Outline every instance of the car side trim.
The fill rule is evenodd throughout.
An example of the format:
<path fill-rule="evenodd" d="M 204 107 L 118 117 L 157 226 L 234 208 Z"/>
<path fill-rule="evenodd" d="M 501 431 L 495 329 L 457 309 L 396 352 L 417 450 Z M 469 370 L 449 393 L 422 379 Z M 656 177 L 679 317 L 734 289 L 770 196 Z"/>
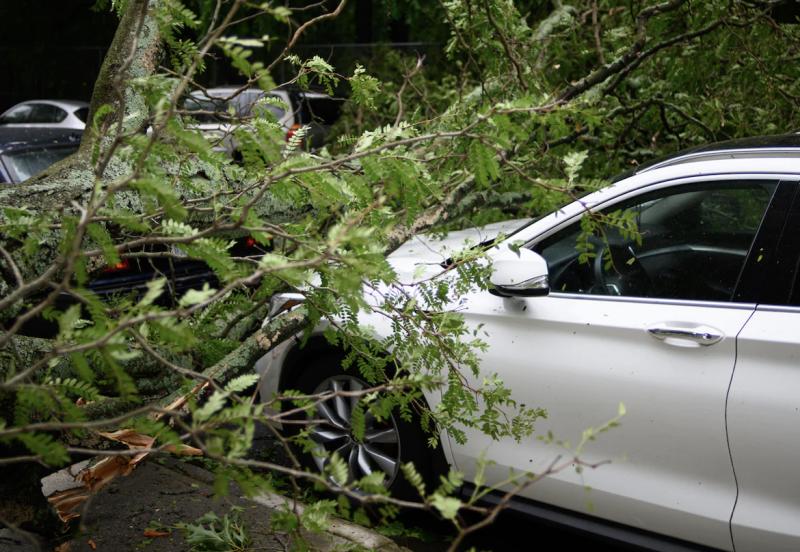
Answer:
<path fill-rule="evenodd" d="M 744 310 L 753 310 L 757 307 L 755 303 L 738 303 L 714 301 L 688 300 L 622 296 L 580 294 L 574 293 L 552 292 L 548 296 L 557 299 L 571 299 L 618 302 L 668 305 L 689 306 L 708 308 L 722 308 Z"/>
<path fill-rule="evenodd" d="M 521 497 L 515 496 L 507 503 L 509 509 L 535 519 L 547 525 L 562 528 L 580 534 L 591 535 L 613 543 L 630 545 L 640 548 L 660 552 L 719 552 L 719 549 L 713 548 L 636 528 L 584 514 L 560 508 Z M 504 500 L 504 494 L 497 491 L 491 491 L 480 500 L 494 507 Z M 475 489 L 474 484 L 466 483 L 461 488 L 462 499 L 470 497 Z"/>
<path fill-rule="evenodd" d="M 765 304 L 758 305 L 756 310 L 759 312 L 782 312 L 795 313 L 800 312 L 800 306 L 779 305 Z"/>

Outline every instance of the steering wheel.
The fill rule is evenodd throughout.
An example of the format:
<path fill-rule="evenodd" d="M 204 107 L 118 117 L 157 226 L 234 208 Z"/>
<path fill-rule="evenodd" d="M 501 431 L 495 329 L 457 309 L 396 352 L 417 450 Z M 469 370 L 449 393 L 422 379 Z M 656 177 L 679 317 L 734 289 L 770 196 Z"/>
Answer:
<path fill-rule="evenodd" d="M 652 281 L 630 244 L 622 245 L 607 244 L 598 250 L 593 266 L 594 283 L 593 290 L 596 294 L 623 296 L 634 296 L 647 297 L 653 288 Z M 606 270 L 606 258 L 609 254 L 613 264 Z"/>

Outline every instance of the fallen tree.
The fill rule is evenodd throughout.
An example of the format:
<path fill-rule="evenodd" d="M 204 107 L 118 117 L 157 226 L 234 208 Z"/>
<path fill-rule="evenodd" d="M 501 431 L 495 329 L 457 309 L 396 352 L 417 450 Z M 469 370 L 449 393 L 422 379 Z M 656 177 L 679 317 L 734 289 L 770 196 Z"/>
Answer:
<path fill-rule="evenodd" d="M 338 328 L 337 344 L 353 357 L 393 408 L 414 408 L 432 427 L 458 435 L 460 425 L 478 425 L 486 411 L 499 413 L 495 438 L 520 438 L 531 431 L 542 411 L 515 404 L 504 387 L 468 388 L 459 373 L 479 368 L 479 346 L 453 316 L 437 316 L 462 289 L 487 285 L 478 249 L 444 270 L 444 284 L 429 283 L 432 300 L 420 305 L 406 294 L 386 294 L 379 310 L 400 322 L 392 347 L 372 341 L 357 325 L 357 313 L 366 307 L 361 286 L 374 281 L 402 288 L 384 257 L 415 233 L 473 218 L 474 208 L 491 203 L 493 217 L 521 197 L 524 211 L 542 210 L 591 188 L 610 164 L 582 153 L 588 143 L 607 152 L 623 143 L 630 149 L 646 137 L 656 154 L 659 133 L 673 135 L 684 145 L 715 137 L 714 116 L 690 113 L 670 72 L 687 50 L 720 33 L 754 47 L 752 65 L 767 60 L 776 37 L 795 40 L 795 33 L 770 19 L 770 5 L 672 0 L 642 6 L 603 1 L 558 6 L 535 22 L 524 19 L 512 1 L 451 2 L 437 8 L 453 32 L 447 49 L 468 89 L 452 93 L 446 107 L 434 115 L 409 108 L 419 67 L 409 70 L 392 93 L 383 92 L 379 82 L 360 69 L 344 77 L 322 59 L 292 57 L 292 49 L 309 26 L 323 24 L 343 12 L 345 0 L 313 15 L 269 3 L 254 6 L 240 0 L 208 2 L 210 20 L 203 21 L 175 0 L 131 0 L 113 3 L 120 11 L 120 25 L 95 86 L 90 118 L 79 152 L 18 187 L 0 190 L 0 311 L 5 322 L 0 337 L 0 437 L 5 447 L 1 464 L 20 470 L 0 499 L 1 521 L 18 527 L 47 508 L 31 502 L 41 473 L 81 456 L 108 451 L 109 443 L 98 432 L 123 425 L 158 437 L 157 454 L 181 442 L 198 447 L 242 478 L 244 468 L 259 466 L 243 459 L 255 420 L 276 420 L 261 405 L 234 395 L 254 383 L 250 368 L 271 346 L 326 319 Z M 226 56 L 244 77 L 242 87 L 274 88 L 271 71 L 279 60 L 293 60 L 296 86 L 348 87 L 353 108 L 374 117 L 380 125 L 341 140 L 336 153 L 302 151 L 302 129 L 286 144 L 279 122 L 262 115 L 231 131 L 242 158 L 237 162 L 215 148 L 217 138 L 199 133 L 181 104 L 211 52 Z M 154 280 L 140 293 L 100 301 L 90 289 L 91 280 L 110 266 L 189 258 L 200 260 L 213 270 L 215 283 L 175 296 L 168 275 Z M 262 40 L 232 36 L 233 27 L 252 17 L 272 18 L 290 26 L 288 42 L 276 61 L 253 61 Z M 453 484 L 431 491 L 414 504 L 382 495 L 372 482 L 356 482 L 346 490 L 354 499 L 435 510 L 455 519 Z M 272 294 L 289 288 L 303 290 L 307 308 L 271 327 L 260 327 Z M 436 413 L 425 408 L 421 388 L 446 387 L 448 399 Z M 30 326 L 43 319 L 57 328 L 47 339 L 31 336 Z M 253 240 L 259 255 L 241 255 L 234 246 L 243 236 Z M 267 466 L 301 478 L 301 465 Z M 782 104 L 760 120 L 781 120 L 788 108 Z M 793 82 L 774 83 L 791 99 Z M 375 490 L 370 496 L 351 492 L 357 484 Z M 305 397 L 300 404 L 309 409 L 321 397 Z M 202 389 L 217 408 L 196 400 Z M 324 485 L 327 479 L 308 473 L 306 477 Z M 181 410 L 196 414 L 188 426 Z M 264 483 L 248 470 L 253 487 Z M 747 91 L 726 89 L 727 98 Z"/>

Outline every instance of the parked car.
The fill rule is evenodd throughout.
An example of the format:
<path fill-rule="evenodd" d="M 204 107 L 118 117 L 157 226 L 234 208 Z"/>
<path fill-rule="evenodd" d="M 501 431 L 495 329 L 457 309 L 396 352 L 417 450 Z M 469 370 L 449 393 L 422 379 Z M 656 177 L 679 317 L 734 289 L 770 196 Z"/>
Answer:
<path fill-rule="evenodd" d="M 549 419 L 537 424 L 537 433 L 576 443 L 583 430 L 615 417 L 620 402 L 628 408 L 620 426 L 602 435 L 581 454 L 584 462 L 612 462 L 582 473 L 566 469 L 522 490 L 512 506 L 555 523 L 655 550 L 713 549 L 738 551 L 800 550 L 800 481 L 796 468 L 800 452 L 800 157 L 800 135 L 790 135 L 729 142 L 693 150 L 641 168 L 605 188 L 540 219 L 522 224 L 487 252 L 493 260 L 492 290 L 463 296 L 458 308 L 470 326 L 482 325 L 489 347 L 481 355 L 484 374 L 498 373 L 518 403 L 547 408 Z M 327 421 L 311 428 L 319 448 L 345 455 L 353 479 L 381 469 L 392 491 L 403 484 L 398 465 L 411 460 L 422 468 L 453 465 L 466 474 L 467 493 L 476 475 L 476 461 L 483 453 L 496 463 L 487 467 L 484 480 L 489 486 L 505 480 L 510 470 L 543 472 L 563 450 L 534 436 L 519 443 L 507 438 L 498 442 L 469 429 L 463 446 L 443 435 L 441 452 L 423 447 L 420 429 L 396 416 L 384 423 L 369 421 L 364 441 L 350 439 L 350 402 L 340 398 L 321 403 L 315 416 Z M 343 371 L 339 364 L 342 354 L 321 337 L 322 324 L 310 340 L 289 339 L 258 362 L 261 395 L 265 400 L 286 389 L 314 392 L 361 389 L 368 385 L 355 370 Z M 499 231 L 503 225 L 452 234 L 443 240 L 417 236 L 388 257 L 402 279 L 425 278 L 471 235 L 474 244 Z M 582 263 L 575 243 L 588 212 L 609 213 L 626 209 L 636 220 L 642 241 L 608 227 L 605 239 L 591 238 L 597 257 Z M 360 321 L 380 338 L 391 334 L 391 321 L 376 314 L 363 314 Z M 273 312 L 298 301 L 297 295 L 276 297 Z M 441 399 L 435 391 L 425 396 L 433 409 Z M 518 255 L 508 250 L 511 243 L 524 243 Z"/>
<path fill-rule="evenodd" d="M 181 297 L 188 291 L 202 289 L 206 284 L 216 289 L 220 284 L 220 280 L 206 262 L 185 256 L 179 249 L 172 248 L 170 255 L 148 257 L 124 258 L 117 264 L 98 269 L 90 273 L 85 288 L 106 302 L 123 297 L 138 300 L 146 294 L 148 283 L 159 278 L 166 278 L 164 293 L 155 302 L 167 308 L 174 308 Z M 24 325 L 19 333 L 23 335 L 44 338 L 52 338 L 58 333 L 58 324 L 42 317 L 36 317 Z M 229 251 L 235 256 L 257 258 L 267 251 L 250 236 L 233 238 L 234 244 Z M 75 295 L 63 291 L 56 299 L 54 306 L 61 311 L 76 303 Z M 1 325 L 9 326 L 15 322 L 13 318 L 0 320 Z M 150 253 L 164 252 L 164 248 L 150 247 Z M 43 295 L 32 299 L 41 300 Z"/>
<path fill-rule="evenodd" d="M 341 106 L 341 100 L 320 92 L 307 91 L 291 88 L 278 88 L 266 93 L 259 89 L 226 86 L 192 91 L 184 102 L 183 107 L 196 122 L 194 126 L 208 135 L 220 139 L 219 149 L 230 152 L 236 149 L 231 134 L 237 124 L 246 124 L 248 120 L 259 114 L 260 109 L 268 111 L 283 128 L 287 142 L 300 127 L 308 126 L 305 142 L 308 148 L 317 148 L 322 146 L 332 124 L 338 119 Z M 266 98 L 273 98 L 280 101 L 281 105 L 258 101 Z"/>
<path fill-rule="evenodd" d="M 0 127 L 0 184 L 17 184 L 40 172 L 54 163 L 77 151 L 80 142 L 82 133 L 71 129 Z"/>
<path fill-rule="evenodd" d="M 67 129 L 84 130 L 88 114 L 89 104 L 81 101 L 65 100 L 33 100 L 17 104 L 7 110 L 0 115 L 0 126 L 19 127 L 53 127 Z"/>
<path fill-rule="evenodd" d="M 167 290 L 159 300 L 167 306 L 181 297 L 190 289 L 200 289 L 206 284 L 213 286 L 219 285 L 217 277 L 206 263 L 183 256 L 178 249 L 169 256 L 161 257 L 125 259 L 117 265 L 104 268 L 90 274 L 90 279 L 86 287 L 104 300 L 121 295 L 139 297 L 146 292 L 148 282 L 161 277 L 167 277 Z M 0 185 L 18 184 L 78 150 L 82 132 L 66 129 L 40 128 L 10 128 L 0 127 Z M 265 251 L 253 238 L 246 236 L 234 236 L 235 245 L 231 248 L 231 254 L 242 257 L 262 255 Z M 22 334 L 50 338 L 57 330 L 56 324 L 37 317 L 22 329 Z M 75 302 L 74 296 L 64 292 L 56 301 L 56 307 L 63 308 Z M 2 320 L 0 324 L 10 324 L 14 320 Z"/>

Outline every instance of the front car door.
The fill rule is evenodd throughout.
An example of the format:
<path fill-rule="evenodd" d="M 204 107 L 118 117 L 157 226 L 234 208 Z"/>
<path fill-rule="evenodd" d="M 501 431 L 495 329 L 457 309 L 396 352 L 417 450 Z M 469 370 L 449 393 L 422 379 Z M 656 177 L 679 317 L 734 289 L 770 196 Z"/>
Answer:
<path fill-rule="evenodd" d="M 498 374 L 521 404 L 546 407 L 550 418 L 538 424 L 536 434 L 520 444 L 509 440 L 494 443 L 477 432 L 470 432 L 466 445 L 453 447 L 455 464 L 472 477 L 476 459 L 483 453 L 494 463 L 487 470 L 489 484 L 505 480 L 509 470 L 542 472 L 560 455 L 569 459 L 569 452 L 536 437 L 548 434 L 575 445 L 584 430 L 613 418 L 621 401 L 628 408 L 620 426 L 601 436 L 581 453 L 581 460 L 600 467 L 580 473 L 567 468 L 522 491 L 526 498 L 723 549 L 732 549 L 729 521 L 737 492 L 725 430 L 725 400 L 735 361 L 735 338 L 755 309 L 754 303 L 732 301 L 738 278 L 777 185 L 776 179 L 756 175 L 747 178 L 711 177 L 661 183 L 623 195 L 597 207 L 606 215 L 622 209 L 636 218 L 641 238 L 605 227 L 602 238 L 589 238 L 599 256 L 586 263 L 579 262 L 576 241 L 581 233 L 581 215 L 571 216 L 552 226 L 527 244 L 547 259 L 551 277 L 551 293 L 548 297 L 502 298 L 485 293 L 470 297 L 465 316 L 470 325 L 482 324 L 490 346 L 483 359 L 483 375 Z"/>

